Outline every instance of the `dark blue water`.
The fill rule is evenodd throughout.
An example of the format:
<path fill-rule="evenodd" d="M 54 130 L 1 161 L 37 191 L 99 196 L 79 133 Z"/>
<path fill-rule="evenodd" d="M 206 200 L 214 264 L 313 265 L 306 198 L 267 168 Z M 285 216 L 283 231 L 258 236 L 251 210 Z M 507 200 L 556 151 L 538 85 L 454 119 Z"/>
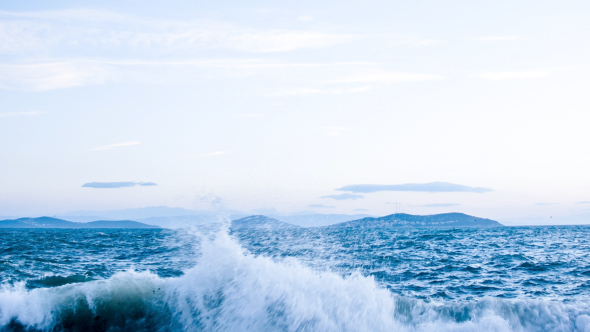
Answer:
<path fill-rule="evenodd" d="M 3 330 L 84 331 L 476 331 L 590 331 L 590 226 L 544 227 L 373 229 L 244 229 L 234 232 L 223 229 L 139 230 L 46 230 L 0 229 L 0 324 Z"/>

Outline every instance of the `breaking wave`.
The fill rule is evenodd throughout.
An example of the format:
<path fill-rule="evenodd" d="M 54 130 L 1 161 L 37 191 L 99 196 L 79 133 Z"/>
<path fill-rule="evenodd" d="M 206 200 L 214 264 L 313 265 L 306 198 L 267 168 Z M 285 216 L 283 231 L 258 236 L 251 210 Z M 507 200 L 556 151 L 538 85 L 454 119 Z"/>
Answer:
<path fill-rule="evenodd" d="M 397 296 L 388 290 L 379 286 L 372 278 L 356 274 L 344 277 L 327 271 L 317 271 L 305 266 L 294 259 L 279 261 L 266 257 L 249 254 L 224 230 L 213 235 L 201 236 L 197 264 L 179 277 L 163 278 L 149 272 L 120 272 L 107 279 L 72 283 L 68 280 L 51 280 L 50 287 L 29 288 L 25 282 L 4 285 L 0 291 L 0 325 L 3 331 L 479 331 L 590 331 L 590 306 L 586 303 L 569 303 L 528 299 L 516 300 L 485 298 L 471 302 L 428 303 L 420 300 Z"/>

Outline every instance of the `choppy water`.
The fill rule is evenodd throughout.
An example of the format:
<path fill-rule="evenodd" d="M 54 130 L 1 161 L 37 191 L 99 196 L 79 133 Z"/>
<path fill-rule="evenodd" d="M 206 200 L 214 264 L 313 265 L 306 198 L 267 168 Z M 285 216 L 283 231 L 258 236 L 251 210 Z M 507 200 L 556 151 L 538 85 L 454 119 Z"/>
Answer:
<path fill-rule="evenodd" d="M 436 229 L 432 228 L 377 230 L 298 229 L 266 230 L 246 229 L 233 233 L 223 229 L 143 230 L 46 230 L 1 229 L 0 237 L 0 327 L 7 331 L 400 331 L 590 331 L 590 226 L 564 226 L 560 227 L 525 227 Z"/>

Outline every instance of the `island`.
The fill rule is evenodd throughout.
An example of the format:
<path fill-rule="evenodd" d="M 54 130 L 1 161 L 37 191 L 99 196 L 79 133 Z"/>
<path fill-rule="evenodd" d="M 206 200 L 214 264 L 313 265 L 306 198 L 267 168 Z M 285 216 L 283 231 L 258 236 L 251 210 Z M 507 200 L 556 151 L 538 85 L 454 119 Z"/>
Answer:
<path fill-rule="evenodd" d="M 279 221 L 279 220 L 262 215 L 254 215 L 243 218 L 233 220 L 231 224 L 231 228 L 235 230 L 240 229 L 248 229 L 252 228 L 259 229 L 296 228 L 301 228 L 301 226 L 291 224 Z"/>
<path fill-rule="evenodd" d="M 56 218 L 48 217 L 40 217 L 38 218 L 23 218 L 8 220 L 0 220 L 0 228 L 132 228 L 137 229 L 141 228 L 158 229 L 160 227 L 130 220 L 101 220 L 84 223 L 78 222 L 72 222 Z"/>
<path fill-rule="evenodd" d="M 503 227 L 505 226 L 496 221 L 488 219 L 476 217 L 461 213 L 449 213 L 430 215 L 414 215 L 402 213 L 398 213 L 380 217 L 369 217 L 327 226 L 327 228 L 380 228 L 403 227 Z"/>

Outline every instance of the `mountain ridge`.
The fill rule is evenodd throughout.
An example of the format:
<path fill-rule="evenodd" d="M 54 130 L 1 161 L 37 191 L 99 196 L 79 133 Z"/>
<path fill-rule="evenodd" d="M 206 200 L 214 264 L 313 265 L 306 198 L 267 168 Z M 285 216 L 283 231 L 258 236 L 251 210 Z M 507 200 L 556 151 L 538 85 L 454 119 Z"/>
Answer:
<path fill-rule="evenodd" d="M 414 215 L 402 213 L 398 213 L 380 217 L 367 217 L 329 225 L 314 226 L 318 228 L 364 228 L 419 227 L 504 227 L 504 225 L 494 220 L 472 216 L 457 212 L 431 215 Z M 89 222 L 74 222 L 52 217 L 40 217 L 36 218 L 25 218 L 0 220 L 0 228 L 163 228 L 157 225 L 130 220 L 97 220 Z M 250 228 L 262 228 L 266 229 L 279 228 L 301 228 L 306 226 L 289 223 L 277 218 L 261 215 L 253 215 L 232 220 L 231 224 L 233 229 Z"/>
<path fill-rule="evenodd" d="M 0 220 L 0 228 L 71 228 L 75 229 L 86 228 L 145 228 L 149 229 L 160 228 L 160 227 L 130 220 L 98 220 L 85 223 L 73 222 L 61 219 L 50 217 L 40 217 L 36 218 L 22 218 L 16 219 Z"/>
<path fill-rule="evenodd" d="M 260 229 L 261 228 L 269 229 L 274 228 L 302 228 L 301 226 L 288 223 L 280 221 L 280 220 L 263 215 L 254 215 L 234 220 L 232 220 L 231 225 L 232 229 L 256 228 Z"/>
<path fill-rule="evenodd" d="M 310 213 L 308 214 L 286 215 L 265 215 L 267 216 L 283 222 L 304 227 L 319 227 L 337 224 L 348 221 L 356 220 L 368 217 L 372 217 L 367 214 L 356 214 L 352 215 L 342 214 L 324 214 Z"/>
<path fill-rule="evenodd" d="M 326 228 L 341 228 L 345 227 L 356 228 L 399 227 L 505 227 L 502 224 L 494 220 L 472 216 L 462 213 L 455 212 L 430 215 L 414 215 L 402 213 L 398 213 L 380 217 L 369 217 L 328 226 Z"/>

